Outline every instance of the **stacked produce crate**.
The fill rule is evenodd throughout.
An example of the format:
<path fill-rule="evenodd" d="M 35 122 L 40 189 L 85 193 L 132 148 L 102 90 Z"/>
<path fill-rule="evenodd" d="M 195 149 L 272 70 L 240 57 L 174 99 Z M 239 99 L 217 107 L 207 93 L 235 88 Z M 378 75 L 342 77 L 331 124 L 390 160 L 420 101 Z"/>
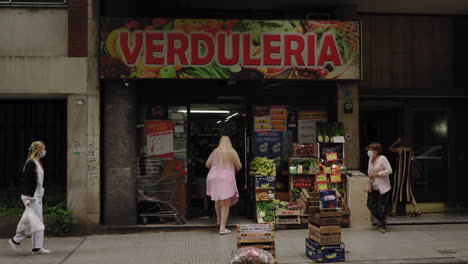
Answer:
<path fill-rule="evenodd" d="M 328 191 L 326 192 L 320 192 L 320 198 L 315 194 L 306 201 L 310 203 L 308 207 L 309 220 L 308 227 L 308 238 L 306 238 L 306 253 L 307 257 L 318 263 L 339 262 L 345 261 L 345 250 L 344 243 L 341 242 L 341 233 L 342 213 L 340 209 L 336 207 L 336 197 L 333 191 Z M 320 208 L 315 207 L 319 198 Z"/>
<path fill-rule="evenodd" d="M 248 247 L 253 247 L 262 249 L 268 252 L 274 256 L 276 255 L 275 248 L 275 235 L 274 226 L 273 222 L 268 224 L 241 224 L 237 225 L 237 248 Z"/>
<path fill-rule="evenodd" d="M 249 177 L 250 183 L 250 188 L 254 190 L 253 194 L 255 198 L 256 204 L 256 209 L 255 213 L 257 217 L 257 223 L 261 224 L 266 223 L 271 223 L 275 221 L 275 206 L 273 205 L 273 201 L 275 198 L 276 172 L 276 168 L 274 160 L 258 157 L 254 158 L 250 165 Z"/>

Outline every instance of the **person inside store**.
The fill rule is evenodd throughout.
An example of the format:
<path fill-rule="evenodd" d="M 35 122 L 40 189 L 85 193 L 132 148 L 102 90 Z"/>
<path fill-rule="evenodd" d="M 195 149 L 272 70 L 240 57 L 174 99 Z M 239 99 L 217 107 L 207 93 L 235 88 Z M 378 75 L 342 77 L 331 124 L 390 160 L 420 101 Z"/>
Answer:
<path fill-rule="evenodd" d="M 28 157 L 23 168 L 23 173 L 24 185 L 22 189 L 21 199 L 24 205 L 33 209 L 34 212 L 42 223 L 43 221 L 42 199 L 44 194 L 44 168 L 41 159 L 46 156 L 46 145 L 41 141 L 35 141 L 29 146 Z M 32 233 L 31 237 L 32 241 L 32 254 L 49 254 L 51 250 L 48 250 L 43 247 L 44 237 L 44 231 L 41 231 Z M 8 241 L 12 248 L 16 251 L 21 252 L 20 243 L 28 236 L 24 233 L 18 233 Z"/>
<path fill-rule="evenodd" d="M 369 144 L 367 153 L 369 157 L 368 174 L 369 178 L 368 193 L 368 197 L 367 206 L 371 213 L 378 221 L 377 228 L 380 233 L 386 233 L 386 218 L 388 211 L 391 186 L 389 176 L 392 172 L 392 169 L 390 164 L 386 157 L 382 153 L 382 145 L 378 142 L 374 142 Z"/>
<path fill-rule="evenodd" d="M 205 165 L 205 163 L 210 155 L 210 151 L 208 143 L 203 138 L 198 135 L 193 135 L 191 139 L 192 139 L 192 146 L 190 158 L 191 164 L 191 169 L 194 174 L 195 178 L 196 186 L 196 197 L 202 199 L 203 203 L 203 208 L 200 215 L 200 218 L 209 218 L 210 214 L 209 209 L 209 199 L 206 193 L 206 181 L 208 170 Z"/>
<path fill-rule="evenodd" d="M 410 201 L 413 206 L 414 210 L 412 216 L 418 216 L 422 214 L 422 212 L 418 207 L 413 191 L 413 183 L 416 176 L 415 176 L 419 171 L 416 165 L 413 153 L 410 147 L 406 146 L 403 142 L 402 138 L 397 138 L 396 140 L 389 148 L 390 151 L 398 154 L 395 173 L 393 175 L 393 181 L 392 204 L 391 216 L 395 216 L 397 215 L 396 211 L 398 202 L 402 202 L 406 203 Z"/>
<path fill-rule="evenodd" d="M 219 234 L 224 235 L 232 232 L 226 228 L 226 224 L 229 213 L 230 207 L 236 204 L 239 198 L 239 195 L 236 182 L 236 173 L 240 171 L 242 167 L 239 156 L 233 147 L 230 138 L 227 136 L 221 136 L 218 147 L 211 153 L 206 163 L 206 167 L 210 170 L 207 177 L 207 194 L 215 203 L 215 208 L 217 219 L 217 224 L 220 224 Z"/>

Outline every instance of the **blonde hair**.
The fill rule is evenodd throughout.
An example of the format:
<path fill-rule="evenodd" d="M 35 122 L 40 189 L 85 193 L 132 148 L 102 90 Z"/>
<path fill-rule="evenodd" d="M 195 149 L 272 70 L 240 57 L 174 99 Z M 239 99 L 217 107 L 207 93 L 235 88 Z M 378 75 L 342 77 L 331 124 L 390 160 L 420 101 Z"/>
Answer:
<path fill-rule="evenodd" d="M 217 148 L 216 147 L 217 153 L 223 168 L 225 168 L 229 166 L 229 164 L 235 164 L 239 162 L 240 162 L 239 157 L 237 153 L 233 147 L 230 138 L 227 136 L 222 136 L 219 141 L 219 144 Z"/>
<path fill-rule="evenodd" d="M 38 151 L 44 148 L 45 146 L 44 142 L 40 141 L 36 141 L 32 142 L 29 148 L 28 157 L 25 163 L 25 165 L 31 160 L 35 158 L 38 153 Z"/>

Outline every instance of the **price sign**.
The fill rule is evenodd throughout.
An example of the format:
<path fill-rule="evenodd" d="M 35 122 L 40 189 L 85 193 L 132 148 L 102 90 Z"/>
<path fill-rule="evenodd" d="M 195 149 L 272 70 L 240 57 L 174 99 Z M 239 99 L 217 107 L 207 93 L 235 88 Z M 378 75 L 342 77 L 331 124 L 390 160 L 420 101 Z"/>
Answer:
<path fill-rule="evenodd" d="M 330 182 L 333 183 L 341 183 L 342 181 L 342 174 L 340 173 L 336 173 L 338 174 L 334 174 L 330 175 Z"/>
<path fill-rule="evenodd" d="M 328 182 L 327 177 L 327 175 L 325 174 L 317 174 L 316 177 L 316 183 L 326 183 Z"/>
<path fill-rule="evenodd" d="M 337 152 L 332 152 L 324 154 L 326 155 L 326 160 L 329 161 L 334 161 L 338 160 L 338 156 Z"/>
<path fill-rule="evenodd" d="M 317 190 L 320 191 L 327 191 L 328 189 L 328 184 L 326 183 L 318 183 L 317 186 Z"/>

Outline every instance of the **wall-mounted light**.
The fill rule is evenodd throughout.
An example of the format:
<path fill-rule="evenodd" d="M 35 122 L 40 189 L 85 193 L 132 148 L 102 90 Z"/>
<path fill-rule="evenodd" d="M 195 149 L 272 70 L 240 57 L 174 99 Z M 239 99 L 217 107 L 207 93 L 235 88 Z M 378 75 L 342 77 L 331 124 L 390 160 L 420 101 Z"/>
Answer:
<path fill-rule="evenodd" d="M 224 113 L 226 114 L 231 112 L 227 110 L 196 110 L 192 109 L 194 110 L 190 110 L 190 113 Z M 186 113 L 188 111 L 186 110 L 178 110 L 178 112 Z"/>
<path fill-rule="evenodd" d="M 75 101 L 75 104 L 79 106 L 83 106 L 85 104 L 85 100 L 83 99 L 79 99 Z"/>
<path fill-rule="evenodd" d="M 125 86 L 128 87 L 129 87 L 129 83 L 127 79 L 124 79 L 123 81 Z"/>

